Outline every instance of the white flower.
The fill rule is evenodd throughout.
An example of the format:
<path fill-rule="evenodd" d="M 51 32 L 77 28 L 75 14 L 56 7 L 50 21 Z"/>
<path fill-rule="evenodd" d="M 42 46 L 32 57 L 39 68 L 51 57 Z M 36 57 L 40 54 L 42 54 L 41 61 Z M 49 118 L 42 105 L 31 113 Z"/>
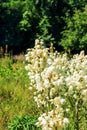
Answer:
<path fill-rule="evenodd" d="M 32 87 L 29 87 L 29 90 L 32 90 Z"/>
<path fill-rule="evenodd" d="M 52 60 L 53 59 L 49 58 L 48 57 L 47 62 L 50 66 L 52 64 Z"/>
<path fill-rule="evenodd" d="M 44 126 L 43 125 L 42 130 L 54 130 L 48 126 Z"/>
<path fill-rule="evenodd" d="M 79 97 L 80 96 L 83 103 L 84 104 L 81 105 L 86 104 L 87 98 L 87 56 L 80 54 L 75 55 L 70 59 L 67 58 L 66 54 L 63 54 L 63 55 L 57 52 L 51 53 L 50 53 L 48 48 L 45 48 L 42 46 L 43 42 L 44 41 L 36 39 L 34 48 L 27 50 L 29 51 L 26 56 L 26 60 L 28 60 L 29 64 L 24 68 L 29 71 L 28 74 L 30 81 L 30 89 L 36 90 L 32 93 L 34 94 L 34 99 L 36 102 L 38 107 L 42 107 L 43 105 L 43 110 L 46 112 L 40 116 L 36 125 L 42 127 L 42 130 L 54 130 L 56 126 L 58 130 L 60 130 L 65 127 L 65 125 L 69 123 L 69 122 L 68 118 L 64 117 L 64 112 L 66 112 L 65 115 L 69 112 L 70 112 L 70 108 L 73 106 L 70 106 L 72 102 L 76 110 L 76 105 L 78 105 L 78 100 L 80 100 L 80 98 Z M 66 103 L 67 99 L 71 98 L 72 95 L 75 100 L 68 100 L 68 102 L 69 103 L 65 104 L 64 103 Z M 84 107 L 85 106 L 79 106 L 81 109 L 82 111 L 82 107 Z M 66 105 L 63 108 L 63 104 Z M 79 96 L 78 96 L 78 92 L 79 94 Z M 64 98 L 65 96 L 66 100 Z"/>
<path fill-rule="evenodd" d="M 37 46 L 39 42 L 39 39 L 36 39 L 35 42 L 35 46 Z"/>
<path fill-rule="evenodd" d="M 55 97 L 53 103 L 54 101 L 54 105 L 57 106 L 58 105 L 60 101 L 60 97 Z"/>
<path fill-rule="evenodd" d="M 84 76 L 85 81 L 87 81 L 87 75 Z"/>
<path fill-rule="evenodd" d="M 51 66 L 48 67 L 47 72 L 48 73 L 52 72 L 55 68 L 55 67 L 51 65 Z"/>
<path fill-rule="evenodd" d="M 50 93 L 51 98 L 56 92 L 56 89 L 55 88 L 51 88 Z"/>
<path fill-rule="evenodd" d="M 49 122 L 49 124 L 52 128 L 54 124 L 54 123 L 51 119 Z"/>
<path fill-rule="evenodd" d="M 73 89 L 73 85 L 70 85 L 69 87 L 69 91 L 71 91 L 72 93 Z"/>
<path fill-rule="evenodd" d="M 70 123 L 69 122 L 68 118 L 64 118 L 63 122 L 66 124 Z"/>
<path fill-rule="evenodd" d="M 61 78 L 53 82 L 53 85 L 57 86 L 61 86 L 59 85 L 63 84 L 63 79 Z"/>
<path fill-rule="evenodd" d="M 82 91 L 82 95 L 87 95 L 87 89 L 86 89 Z"/>
<path fill-rule="evenodd" d="M 44 82 L 44 86 L 47 88 L 49 88 L 50 82 L 49 84 L 49 80 L 45 79 Z"/>
<path fill-rule="evenodd" d="M 48 122 L 44 119 L 42 119 L 41 124 L 42 125 L 46 125 L 47 123 Z"/>
<path fill-rule="evenodd" d="M 26 68 L 24 69 L 29 70 L 29 66 L 28 65 L 24 67 Z"/>
<path fill-rule="evenodd" d="M 39 82 L 40 82 L 40 75 L 37 73 L 35 76 L 35 80 Z"/>
<path fill-rule="evenodd" d="M 42 91 L 43 89 L 42 85 L 43 84 L 39 83 L 36 85 L 36 89 L 39 91 Z"/>
<path fill-rule="evenodd" d="M 60 99 L 60 103 L 63 104 L 66 102 L 65 99 Z"/>

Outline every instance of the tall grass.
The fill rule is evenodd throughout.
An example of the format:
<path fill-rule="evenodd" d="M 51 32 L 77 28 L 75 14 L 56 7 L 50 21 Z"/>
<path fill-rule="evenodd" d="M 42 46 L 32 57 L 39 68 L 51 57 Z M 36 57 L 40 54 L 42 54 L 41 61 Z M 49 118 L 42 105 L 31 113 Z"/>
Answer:
<path fill-rule="evenodd" d="M 32 115 L 36 115 L 38 114 L 38 110 L 36 105 L 33 99 L 32 91 L 31 93 L 28 88 L 29 88 L 29 82 L 30 82 L 26 72 L 25 68 L 24 68 L 27 63 L 23 61 L 19 61 L 19 60 L 15 62 L 11 59 L 8 57 L 4 58 L 1 58 L 0 61 L 0 130 L 7 130 L 7 125 L 13 117 L 17 115 L 21 116 L 26 115 L 30 113 Z"/>

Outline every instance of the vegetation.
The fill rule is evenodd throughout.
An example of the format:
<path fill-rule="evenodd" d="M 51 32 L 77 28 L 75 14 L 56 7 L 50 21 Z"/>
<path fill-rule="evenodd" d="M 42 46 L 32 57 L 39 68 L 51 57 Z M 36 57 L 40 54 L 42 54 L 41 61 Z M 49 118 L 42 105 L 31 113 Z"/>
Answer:
<path fill-rule="evenodd" d="M 13 118 L 12 119 L 10 123 L 9 121 L 8 128 L 10 130 L 42 130 L 39 128 L 37 128 L 35 124 L 36 124 L 38 117 L 39 116 L 33 116 L 28 115 L 24 116 L 16 116 Z"/>
<path fill-rule="evenodd" d="M 26 60 L 28 61 L 25 61 L 25 57 L 23 57 L 23 55 L 11 57 L 5 56 L 5 58 L 1 58 L 0 61 L 0 129 L 3 130 L 25 130 L 23 129 L 29 130 L 27 129 L 34 130 L 40 130 L 42 126 L 43 130 L 47 129 L 52 130 L 58 129 L 71 130 L 86 130 L 87 126 L 87 70 L 87 55 L 85 55 L 83 50 L 80 54 L 69 56 L 65 53 L 63 54 L 57 53 L 59 52 L 54 51 L 52 42 L 50 48 L 44 48 L 43 43 L 43 41 L 41 40 L 36 39 L 35 43 L 35 47 L 31 49 L 28 49 L 28 51 L 26 55 Z M 27 76 L 27 72 L 25 69 L 29 70 L 28 71 L 28 75 Z M 35 126 L 37 125 L 38 127 Z"/>
<path fill-rule="evenodd" d="M 67 53 L 61 54 L 53 50 L 53 44 L 51 44 L 50 48 L 44 48 L 43 43 L 43 41 L 37 39 L 35 42 L 35 47 L 31 49 L 28 49 L 28 52 L 26 56 L 26 60 L 28 61 L 28 65 L 26 67 L 31 82 L 30 83 L 30 87 L 29 87 L 32 92 L 34 99 L 37 104 L 38 108 L 43 111 L 38 119 L 37 126 L 42 128 L 42 130 L 86 130 L 87 128 L 87 100 L 87 55 L 84 54 L 84 51 L 80 51 L 82 52 L 71 57 L 71 58 L 67 56 Z"/>
<path fill-rule="evenodd" d="M 33 99 L 33 97 L 32 93 L 28 90 L 30 82 L 25 69 L 25 65 L 28 64 L 24 62 L 26 61 L 15 61 L 12 59 L 8 57 L 4 58 L 1 58 L 0 61 L 0 130 L 7 130 L 7 125 L 10 120 L 14 117 L 18 115 L 18 116 L 22 116 L 29 115 L 29 114 L 33 116 L 33 115 L 37 115 L 39 114 L 38 109 Z"/>
<path fill-rule="evenodd" d="M 67 48 L 70 48 L 72 52 L 73 51 L 78 52 L 82 49 L 86 51 L 85 47 L 87 46 L 86 40 L 87 42 L 86 30 L 87 18 L 87 8 L 86 10 L 87 5 L 87 1 L 86 0 L 80 1 L 82 0 L 45 0 L 47 1 L 41 0 L 4 0 L 0 2 L 0 46 L 3 46 L 5 49 L 5 45 L 8 44 L 9 48 L 9 50 L 13 50 L 13 52 L 17 53 L 25 50 L 29 47 L 33 47 L 34 45 L 34 40 L 37 38 L 41 38 L 45 41 L 45 45 L 49 47 L 49 42 L 52 41 L 57 50 L 67 50 Z"/>
<path fill-rule="evenodd" d="M 41 126 L 43 130 L 53 130 L 57 129 L 72 130 L 87 130 L 87 54 L 87 35 L 87 0 L 24 0 L 4 0 L 0 2 L 0 130 L 35 130 L 41 130 Z M 60 51 L 63 53 L 59 53 L 56 51 L 54 51 L 54 49 Z M 24 53 L 26 53 L 26 61 L 25 60 Z M 22 55 L 16 56 L 20 53 L 21 51 Z M 33 45 L 35 40 L 35 46 Z M 26 69 L 28 70 L 28 76 Z M 37 129 L 36 124 L 38 127 Z"/>
<path fill-rule="evenodd" d="M 70 16 L 68 13 L 67 16 L 65 19 L 66 23 L 66 27 L 65 28 L 63 32 L 62 30 L 62 33 L 63 37 L 62 37 L 60 45 L 61 44 L 65 49 L 65 50 L 69 49 L 74 52 L 78 52 L 82 50 L 85 50 L 86 53 L 87 43 L 87 35 L 86 31 L 87 31 L 86 29 L 87 25 L 87 6 L 85 6 L 85 7 L 82 11 L 80 10 L 75 10 L 73 16 Z"/>

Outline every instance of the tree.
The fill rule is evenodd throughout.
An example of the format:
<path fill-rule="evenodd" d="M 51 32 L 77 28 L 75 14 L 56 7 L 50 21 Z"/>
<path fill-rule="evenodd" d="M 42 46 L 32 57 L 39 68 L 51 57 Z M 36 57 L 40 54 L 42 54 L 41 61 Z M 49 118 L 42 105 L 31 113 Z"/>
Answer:
<path fill-rule="evenodd" d="M 65 17 L 66 25 L 66 26 L 62 32 L 62 38 L 60 43 L 64 48 L 65 50 L 69 49 L 73 52 L 78 52 L 82 50 L 83 50 L 87 51 L 86 49 L 87 47 L 87 5 L 85 6 L 83 11 L 77 10 L 75 10 L 75 12 L 71 18 L 70 15 L 67 15 L 66 19 Z"/>
<path fill-rule="evenodd" d="M 1 34 L 0 40 L 0 44 L 3 46 L 5 46 L 7 43 L 10 47 L 13 46 L 18 46 L 19 42 L 20 44 L 20 39 L 19 37 L 20 33 L 18 27 L 18 22 L 20 21 L 21 17 L 21 8 L 18 7 L 23 7 L 22 6 L 22 3 L 21 6 L 19 5 L 19 1 L 15 1 L 11 0 L 12 1 L 7 0 L 9 1 L 3 2 L 1 3 L 2 7 L 1 16 L 0 16 L 2 20 L 1 25 L 1 30 L 0 34 Z M 18 10 L 20 9 L 20 11 Z"/>
<path fill-rule="evenodd" d="M 41 38 L 45 41 L 46 47 L 47 45 L 48 47 L 47 42 L 49 45 L 50 41 L 56 41 L 54 42 L 57 46 L 59 45 L 55 43 L 57 42 L 58 44 L 58 42 L 61 37 L 60 35 L 61 29 L 64 25 L 64 21 L 62 20 L 61 16 L 65 16 L 65 11 L 66 13 L 68 9 L 69 11 L 69 7 L 65 0 L 63 0 L 61 3 L 61 0 L 46 0 L 48 1 L 40 0 L 31 0 L 33 1 L 26 0 L 25 3 L 26 1 L 25 11 L 24 11 L 22 16 L 23 16 L 21 21 L 20 22 L 20 29 L 26 33 L 28 33 L 31 38 L 30 37 L 30 41 L 28 38 L 28 44 L 33 42 L 34 43 L 35 38 Z M 32 34 L 34 35 L 31 35 Z"/>
<path fill-rule="evenodd" d="M 64 30 L 68 23 L 72 18 L 75 11 L 76 10 L 84 11 L 83 10 L 83 9 L 86 3 L 86 0 L 83 1 L 79 0 L 45 0 L 47 1 L 43 0 L 2 0 L 4 1 L 0 3 L 0 46 L 4 46 L 7 44 L 12 48 L 16 48 L 16 52 L 18 47 L 18 51 L 21 50 L 21 51 L 34 46 L 34 42 L 36 38 L 41 38 L 44 40 L 46 47 L 47 45 L 48 47 L 51 40 L 56 48 L 56 49 L 61 50 L 62 44 L 59 44 L 62 38 L 61 32 Z M 66 13 L 68 13 L 69 14 L 65 21 Z"/>

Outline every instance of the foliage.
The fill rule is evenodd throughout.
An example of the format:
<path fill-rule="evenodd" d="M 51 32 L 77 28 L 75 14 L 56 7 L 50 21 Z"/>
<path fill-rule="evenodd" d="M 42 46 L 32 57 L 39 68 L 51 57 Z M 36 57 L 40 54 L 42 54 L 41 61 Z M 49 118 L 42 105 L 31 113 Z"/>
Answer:
<path fill-rule="evenodd" d="M 5 57 L 0 59 L 0 130 L 7 130 L 7 125 L 10 120 L 15 116 L 17 115 L 21 116 L 26 115 L 30 113 L 31 113 L 32 117 L 33 115 L 37 115 L 39 114 L 38 109 L 35 102 L 34 102 L 32 94 L 29 90 L 29 86 L 30 82 L 28 77 L 27 74 L 26 70 L 24 68 L 27 63 L 24 61 L 15 61 L 12 59 L 8 57 Z"/>
<path fill-rule="evenodd" d="M 37 35 L 38 38 L 43 39 L 47 44 L 48 42 L 49 41 L 53 41 L 52 34 L 49 34 L 49 30 L 51 27 L 51 25 L 50 25 L 48 17 L 44 15 L 41 19 L 39 23 L 39 26 L 38 27 L 39 31 Z"/>
<path fill-rule="evenodd" d="M 85 48 L 86 44 L 86 30 L 82 28 L 84 27 L 83 26 L 81 22 L 81 19 L 83 19 L 85 23 L 84 24 L 85 26 L 86 22 L 86 8 L 84 12 L 83 10 L 84 8 L 87 3 L 86 0 L 80 1 L 82 0 L 45 0 L 47 1 L 41 0 L 6 0 L 8 1 L 4 1 L 0 2 L 0 46 L 6 47 L 5 46 L 7 43 L 9 46 L 9 50 L 14 50 L 12 51 L 16 53 L 19 52 L 24 51 L 29 47 L 33 47 L 34 45 L 34 40 L 37 38 L 42 38 L 45 42 L 45 46 L 49 46 L 50 41 L 53 41 L 54 45 L 55 45 L 56 49 L 62 50 L 62 45 L 66 50 L 67 46 L 69 46 L 77 51 L 82 49 Z M 71 21 L 72 25 L 68 29 L 68 27 L 70 23 L 69 21 Z M 60 41 L 64 42 L 62 41 L 65 40 L 65 43 L 65 47 L 63 42 L 60 45 Z M 69 14 L 67 18 L 66 17 L 66 13 L 68 13 Z M 82 42 L 81 43 L 80 45 L 76 45 L 80 43 L 78 42 Z M 80 23 L 77 23 L 78 19 Z M 63 37 L 62 38 L 61 31 L 63 35 Z M 72 44 L 73 40 L 75 43 Z M 76 16 L 75 16 L 77 13 L 78 17 Z M 80 26 L 79 30 L 78 27 L 78 26 Z M 80 36 L 83 35 L 84 35 L 84 37 Z M 66 41 L 65 39 L 65 36 L 66 38 L 67 39 Z M 79 15 L 80 16 L 82 17 L 79 18 Z M 77 26 L 77 27 L 75 26 L 76 24 Z M 69 31 L 69 32 L 66 31 L 70 30 Z M 82 33 L 82 34 L 80 33 L 81 31 Z M 78 40 L 79 38 L 80 40 L 80 41 Z M 75 49 L 78 48 L 77 50 Z M 73 15 L 73 19 L 72 17 Z M 74 23 L 73 21 L 74 19 Z M 64 28 L 64 32 L 63 30 Z"/>
<path fill-rule="evenodd" d="M 21 17 L 22 10 L 21 8 L 23 7 L 23 3 L 20 2 L 20 1 L 14 1 L 13 0 L 9 1 L 1 2 L 1 17 L 0 15 L 1 20 L 0 27 L 1 27 L 0 36 L 1 40 L 0 38 L 0 43 L 3 47 L 4 46 L 7 44 L 10 46 L 18 46 L 19 43 L 20 45 L 20 35 L 19 37 L 20 33 L 20 29 L 19 31 L 18 26 L 20 20 L 22 16 Z M 19 2 L 21 3 L 19 5 Z M 14 39 L 15 37 L 15 41 Z"/>
<path fill-rule="evenodd" d="M 69 6 L 70 4 L 74 12 L 74 9 L 78 9 L 82 10 L 82 9 L 85 5 L 87 2 L 86 0 L 81 1 L 83 0 L 68 0 Z"/>
<path fill-rule="evenodd" d="M 60 33 L 61 29 L 63 26 L 63 22 L 61 19 L 62 14 L 64 16 L 68 9 L 68 7 L 65 1 L 61 2 L 60 0 L 56 1 L 57 0 L 49 0 L 45 1 L 39 0 L 9 0 L 4 2 L 1 2 L 0 7 L 1 5 L 0 12 L 1 12 L 0 19 L 0 25 L 1 29 L 0 34 L 0 42 L 1 46 L 6 46 L 4 45 L 8 44 L 10 49 L 15 47 L 16 49 L 19 48 L 18 51 L 20 51 L 25 48 L 32 47 L 34 42 L 34 39 L 39 38 L 41 35 L 41 39 L 42 37 L 46 43 L 46 44 L 52 40 L 58 41 L 60 38 Z"/>
<path fill-rule="evenodd" d="M 26 60 L 28 61 L 28 65 L 25 67 L 28 72 L 28 74 L 30 81 L 30 90 L 33 91 L 33 94 L 35 102 L 36 102 L 39 109 L 42 110 L 40 117 L 38 118 L 38 122 L 35 124 L 39 127 L 42 127 L 42 130 L 60 130 L 65 129 L 65 130 L 69 129 L 74 130 L 86 130 L 87 126 L 87 98 L 87 54 L 86 56 L 82 50 L 80 54 L 73 55 L 70 59 L 65 52 L 63 55 L 53 50 L 53 46 L 52 42 L 50 48 L 44 48 L 43 43 L 43 41 L 41 40 L 36 39 L 34 48 L 28 49 L 28 53 L 26 55 Z"/>
<path fill-rule="evenodd" d="M 71 51 L 78 52 L 82 50 L 85 50 L 86 54 L 87 52 L 86 48 L 87 46 L 87 5 L 86 5 L 83 11 L 77 10 L 75 10 L 75 12 L 71 18 L 67 13 L 67 17 L 65 19 L 66 23 L 66 27 L 65 27 L 63 32 L 62 30 L 62 38 L 60 43 L 64 48 L 65 50 L 70 49 Z"/>
<path fill-rule="evenodd" d="M 8 124 L 8 130 L 41 130 L 35 126 L 36 121 L 37 123 L 38 116 L 25 115 L 23 116 L 17 116 L 13 117 L 9 123 Z"/>

